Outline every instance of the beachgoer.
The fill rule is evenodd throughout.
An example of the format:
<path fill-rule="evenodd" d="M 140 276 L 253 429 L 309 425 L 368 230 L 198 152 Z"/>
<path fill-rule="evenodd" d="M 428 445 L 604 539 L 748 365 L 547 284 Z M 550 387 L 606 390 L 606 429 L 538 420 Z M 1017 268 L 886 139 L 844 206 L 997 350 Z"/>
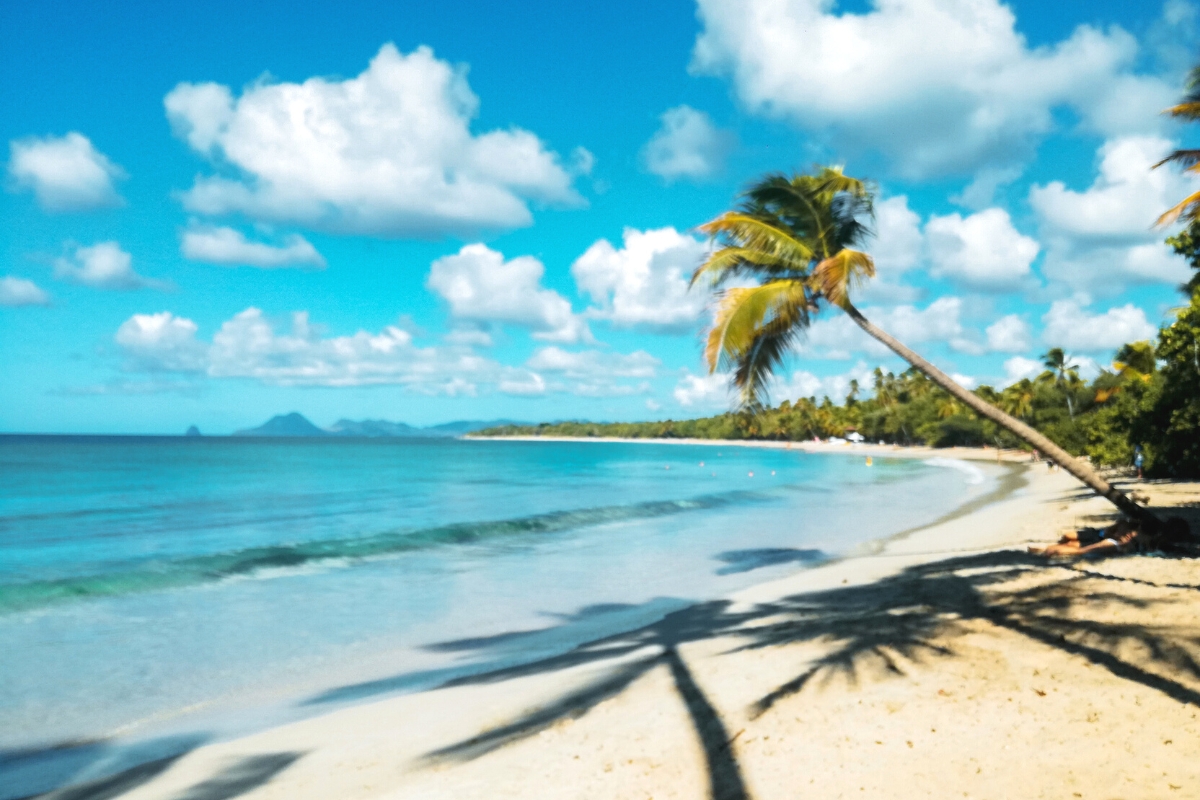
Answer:
<path fill-rule="evenodd" d="M 1139 524 L 1135 521 L 1121 519 L 1106 528 L 1098 529 L 1089 527 L 1065 532 L 1056 544 L 1043 547 L 1039 546 L 1028 547 L 1031 553 L 1049 556 L 1077 556 L 1099 551 L 1126 552 L 1131 549 L 1139 534 Z"/>
<path fill-rule="evenodd" d="M 1137 478 L 1140 482 L 1143 478 L 1144 453 L 1141 445 L 1139 444 L 1135 446 L 1133 464 L 1137 472 Z"/>

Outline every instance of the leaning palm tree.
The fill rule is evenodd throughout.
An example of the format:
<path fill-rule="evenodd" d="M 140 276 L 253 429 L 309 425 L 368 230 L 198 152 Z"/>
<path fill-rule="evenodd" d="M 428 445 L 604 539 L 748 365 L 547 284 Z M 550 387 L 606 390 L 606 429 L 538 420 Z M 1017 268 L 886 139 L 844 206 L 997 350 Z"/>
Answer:
<path fill-rule="evenodd" d="M 1030 444 L 1128 515 L 1155 525 L 1158 519 L 1107 482 L 1087 463 L 1074 457 L 1039 432 L 979 398 L 862 315 L 849 298 L 852 289 L 875 274 L 874 263 L 870 255 L 856 248 L 870 235 L 867 224 L 873 213 L 873 186 L 844 174 L 840 167 L 823 167 L 810 174 L 767 174 L 745 192 L 739 206 L 700 227 L 716 244 L 703 264 L 695 270 L 691 281 L 718 287 L 737 278 L 751 278 L 758 284 L 724 290 L 703 352 L 710 372 L 728 368 L 743 409 L 756 410 L 767 400 L 767 382 L 820 311 L 827 305 L 838 306 L 865 332 L 894 352 L 964 405 Z"/>

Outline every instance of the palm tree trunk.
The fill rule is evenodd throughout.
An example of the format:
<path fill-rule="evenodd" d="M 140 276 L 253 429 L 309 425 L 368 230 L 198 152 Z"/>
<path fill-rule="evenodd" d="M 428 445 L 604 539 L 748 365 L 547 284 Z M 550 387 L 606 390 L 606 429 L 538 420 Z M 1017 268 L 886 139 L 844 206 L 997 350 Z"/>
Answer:
<path fill-rule="evenodd" d="M 1156 528 L 1160 521 L 1147 509 L 1136 504 L 1125 494 L 1109 484 L 1087 463 L 1072 456 L 1041 433 L 986 402 L 954 381 L 926 360 L 865 318 L 848 300 L 843 307 L 852 320 L 869 335 L 886 346 L 928 377 L 931 381 L 982 416 L 993 421 L 1028 443 L 1096 492 L 1117 506 L 1123 513 Z"/>

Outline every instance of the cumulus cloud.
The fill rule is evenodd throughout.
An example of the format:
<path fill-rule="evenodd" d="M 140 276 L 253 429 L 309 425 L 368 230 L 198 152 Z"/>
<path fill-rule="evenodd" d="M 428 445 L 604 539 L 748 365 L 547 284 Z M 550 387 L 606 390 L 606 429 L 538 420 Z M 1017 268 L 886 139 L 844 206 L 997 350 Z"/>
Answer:
<path fill-rule="evenodd" d="M 456 68 L 438 58 L 424 46 L 405 56 L 389 43 L 383 46 L 361 75 L 341 81 L 315 77 L 300 83 L 255 83 L 235 98 L 229 88 L 215 83 L 180 83 L 163 100 L 174 131 L 194 149 L 234 172 L 202 177 L 182 196 L 187 209 L 209 215 L 244 213 L 256 219 L 292 222 L 332 231 L 375 235 L 432 237 L 530 225 L 530 202 L 575 205 L 583 201 L 572 186 L 574 173 L 591 167 L 591 154 L 578 149 L 569 167 L 534 134 L 516 127 L 473 135 L 469 125 L 480 104 L 468 85 L 465 67 Z"/>
<path fill-rule="evenodd" d="M 775 405 L 784 400 L 795 401 L 801 398 L 815 397 L 819 400 L 827 396 L 839 403 L 849 394 L 851 381 L 858 381 L 861 398 L 872 393 L 873 381 L 873 370 L 861 361 L 845 373 L 823 376 L 819 376 L 807 370 L 797 370 L 785 378 L 779 378 L 769 387 L 771 400 Z"/>
<path fill-rule="evenodd" d="M 278 245 L 250 241 L 239 231 L 228 227 L 194 226 L 184 232 L 181 241 L 181 253 L 190 260 L 229 266 L 245 265 L 262 268 L 307 267 L 320 269 L 326 267 L 326 261 L 310 242 L 298 234 L 289 235 Z"/>
<path fill-rule="evenodd" d="M 729 406 L 734 396 L 730 388 L 730 375 L 722 373 L 716 373 L 698 376 L 688 372 L 683 375 L 673 391 L 673 396 L 677 403 L 686 408 L 725 408 Z"/>
<path fill-rule="evenodd" d="M 1177 90 L 1159 79 L 1130 73 L 1138 52 L 1136 39 L 1116 26 L 1104 31 L 1081 25 L 1068 39 L 1032 49 L 1016 29 L 1014 12 L 999 0 L 878 0 L 870 11 L 837 13 L 829 0 L 698 0 L 702 29 L 694 48 L 692 68 L 697 73 L 730 76 L 740 100 L 753 111 L 792 120 L 809 131 L 824 132 L 841 147 L 876 150 L 891 158 L 899 172 L 909 177 L 971 173 L 986 167 L 1007 168 L 1032 155 L 1034 142 L 1053 127 L 1053 110 L 1069 106 L 1080 115 L 1086 128 L 1108 134 L 1144 131 L 1157 125 L 1157 112 L 1171 102 Z"/>
<path fill-rule="evenodd" d="M 733 137 L 731 133 L 717 129 L 707 114 L 684 104 L 666 111 L 661 117 L 661 126 L 644 148 L 642 155 L 647 170 L 669 182 L 680 179 L 704 179 L 722 170 L 726 156 L 733 146 Z"/>
<path fill-rule="evenodd" d="M 56 277 L 97 288 L 116 290 L 134 290 L 144 288 L 166 288 L 165 283 L 140 276 L 132 269 L 132 256 L 121 248 L 117 241 L 104 241 L 91 246 L 76 246 L 69 255 L 55 260 L 54 267 Z"/>
<path fill-rule="evenodd" d="M 195 338 L 199 327 L 192 320 L 175 316 L 168 311 L 158 313 L 133 315 L 120 326 L 115 335 L 115 341 L 131 359 L 130 368 L 148 371 L 186 372 L 202 372 L 207 366 L 207 348 Z"/>
<path fill-rule="evenodd" d="M 465 351 L 415 347 L 410 334 L 397 326 L 388 326 L 376 334 L 361 330 L 350 336 L 323 337 L 320 330 L 310 323 L 307 312 L 295 312 L 287 329 L 279 332 L 259 308 L 250 307 L 224 322 L 208 343 L 197 338 L 198 326 L 192 320 L 166 312 L 134 315 L 119 327 L 115 340 L 130 359 L 126 368 L 147 371 L 203 373 L 213 378 L 242 378 L 281 386 L 363 386 L 389 384 L 408 385 L 421 393 L 470 394 L 475 392 L 474 379 L 496 381 L 503 377 L 504 367 Z"/>
<path fill-rule="evenodd" d="M 622 354 L 590 350 L 568 351 L 555 347 L 541 348 L 523 367 L 508 366 L 478 355 L 467 344 L 419 347 L 410 333 L 398 325 L 389 325 L 377 332 L 360 330 L 350 335 L 330 336 L 310 321 L 307 312 L 294 312 L 284 324 L 275 323 L 258 308 L 250 307 L 223 322 L 208 342 L 199 337 L 195 321 L 166 312 L 133 315 L 120 326 L 113 338 L 126 357 L 125 370 L 154 373 L 182 373 L 194 375 L 189 386 L 199 377 L 251 380 L 268 385 L 332 387 L 398 385 L 421 394 L 472 395 L 491 390 L 523 397 L 564 391 L 584 396 L 626 395 L 648 391 L 647 379 L 654 377 L 660 361 L 644 351 Z"/>
<path fill-rule="evenodd" d="M 536 352 L 525 364 L 529 370 L 553 375 L 567 382 L 551 383 L 551 390 L 567 391 L 584 396 L 610 396 L 631 394 L 649 390 L 644 380 L 634 385 L 618 379 L 652 379 L 661 361 L 648 353 L 640 350 L 629 354 L 609 353 L 595 350 L 567 351 L 557 347 L 545 347 Z"/>
<path fill-rule="evenodd" d="M 1016 289 L 1031 278 L 1031 266 L 1040 249 L 1036 240 L 1018 233 L 1008 213 L 1001 208 L 990 208 L 964 218 L 958 213 L 930 218 L 925 228 L 934 276 L 947 278 L 961 285 L 978 290 L 998 291 Z"/>
<path fill-rule="evenodd" d="M 919 215 L 909 207 L 907 197 L 902 195 L 888 198 L 877 203 L 875 208 L 874 239 L 869 248 L 875 261 L 877 275 L 861 289 L 861 297 L 869 302 L 884 303 L 911 302 L 917 298 L 918 289 L 901 283 L 903 275 L 921 263 L 925 246 Z"/>
<path fill-rule="evenodd" d="M 596 305 L 588 311 L 589 315 L 609 320 L 618 327 L 634 327 L 668 333 L 690 330 L 706 306 L 709 296 L 704 290 L 689 290 L 688 282 L 693 271 L 702 261 L 706 251 L 704 243 L 669 227 L 645 232 L 627 227 L 623 234 L 623 245 L 619 250 L 607 240 L 599 240 L 574 262 L 570 269 L 579 289 L 588 295 Z"/>
<path fill-rule="evenodd" d="M 1006 387 L 1023 379 L 1032 378 L 1043 372 L 1045 368 L 1042 362 L 1024 357 L 1014 356 L 1004 362 L 1005 377 L 1001 387 Z"/>
<path fill-rule="evenodd" d="M 923 309 L 908 304 L 887 308 L 863 308 L 863 315 L 908 346 L 931 342 L 944 342 L 956 349 L 968 352 L 978 351 L 961 322 L 962 302 L 959 297 L 947 296 L 935 300 Z M 848 359 L 855 353 L 866 353 L 879 357 L 894 355 L 890 350 L 863 332 L 847 315 L 839 313 L 819 318 L 809 329 L 798 349 L 802 354 L 819 358 Z"/>
<path fill-rule="evenodd" d="M 43 209 L 54 212 L 76 211 L 120 205 L 121 199 L 113 185 L 114 179 L 126 177 L 124 171 L 96 149 L 88 138 L 77 132 L 71 132 L 62 137 L 32 137 L 10 142 L 9 171 L 18 187 L 31 189 Z"/>
<path fill-rule="evenodd" d="M 1014 313 L 1001 318 L 986 329 L 987 349 L 994 352 L 1020 353 L 1028 350 L 1031 345 L 1031 332 L 1028 324 L 1019 316 Z"/>
<path fill-rule="evenodd" d="M 587 324 L 572 311 L 569 301 L 555 291 L 541 287 L 540 282 L 544 272 L 543 263 L 531 256 L 521 256 L 505 262 L 504 255 L 480 243 L 463 246 L 457 254 L 443 257 L 433 262 L 426 286 L 449 302 L 451 314 L 456 319 L 481 323 L 509 323 L 529 328 L 536 339 L 564 343 L 593 340 Z"/>
<path fill-rule="evenodd" d="M 32 281 L 14 276 L 8 275 L 0 279 L 0 305 L 11 307 L 38 305 L 49 305 L 50 299 L 49 295 Z"/>
<path fill-rule="evenodd" d="M 1043 317 L 1044 326 L 1043 339 L 1049 345 L 1058 346 L 1070 351 L 1095 352 L 1115 350 L 1125 343 L 1152 338 L 1157 330 L 1147 319 L 1143 310 L 1132 304 L 1111 308 L 1106 312 L 1095 314 L 1090 313 L 1074 300 L 1055 301 Z"/>
<path fill-rule="evenodd" d="M 1158 137 L 1136 136 L 1110 139 L 1099 148 L 1097 177 L 1090 188 L 1076 192 L 1059 181 L 1030 188 L 1029 201 L 1039 219 L 1042 236 L 1049 246 L 1043 269 L 1048 277 L 1078 290 L 1114 294 L 1130 284 L 1162 282 L 1177 283 L 1187 280 L 1190 271 L 1185 261 L 1163 244 L 1163 232 L 1153 227 L 1156 217 L 1195 189 L 1184 177 L 1170 167 L 1150 168 L 1174 148 L 1175 143 Z"/>

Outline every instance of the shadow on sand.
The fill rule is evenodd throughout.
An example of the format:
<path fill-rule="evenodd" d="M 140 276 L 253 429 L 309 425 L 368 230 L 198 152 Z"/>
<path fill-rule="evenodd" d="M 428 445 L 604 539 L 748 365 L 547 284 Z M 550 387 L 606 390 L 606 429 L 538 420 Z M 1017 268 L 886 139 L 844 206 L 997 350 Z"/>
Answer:
<path fill-rule="evenodd" d="M 429 762 L 470 760 L 536 734 L 565 719 L 579 717 L 660 665 L 667 666 L 706 757 L 710 797 L 716 800 L 740 800 L 748 796 L 723 715 L 712 705 L 679 649 L 685 644 L 718 638 L 734 641 L 731 651 L 804 643 L 834 643 L 802 672 L 764 693 L 745 712 L 751 719 L 767 713 L 781 701 L 840 673 L 853 682 L 882 680 L 939 659 L 955 658 L 954 641 L 983 623 L 1087 659 L 1122 679 L 1134 682 L 1181 702 L 1200 706 L 1200 636 L 1168 627 L 1102 621 L 1087 613 L 1089 605 L 1106 601 L 1146 611 L 1165 600 L 1138 598 L 1104 589 L 1106 582 L 1127 581 L 1158 588 L 1200 591 L 1200 587 L 1124 578 L 1098 571 L 1100 559 L 1048 564 L 1045 559 L 1016 551 L 1001 551 L 953 558 L 913 567 L 874 583 L 794 596 L 739 612 L 725 602 L 705 603 L 681 610 L 648 627 L 591 643 L 552 659 L 451 681 L 448 685 L 479 684 L 625 658 L 588 685 L 472 738 L 426 754 Z"/>

